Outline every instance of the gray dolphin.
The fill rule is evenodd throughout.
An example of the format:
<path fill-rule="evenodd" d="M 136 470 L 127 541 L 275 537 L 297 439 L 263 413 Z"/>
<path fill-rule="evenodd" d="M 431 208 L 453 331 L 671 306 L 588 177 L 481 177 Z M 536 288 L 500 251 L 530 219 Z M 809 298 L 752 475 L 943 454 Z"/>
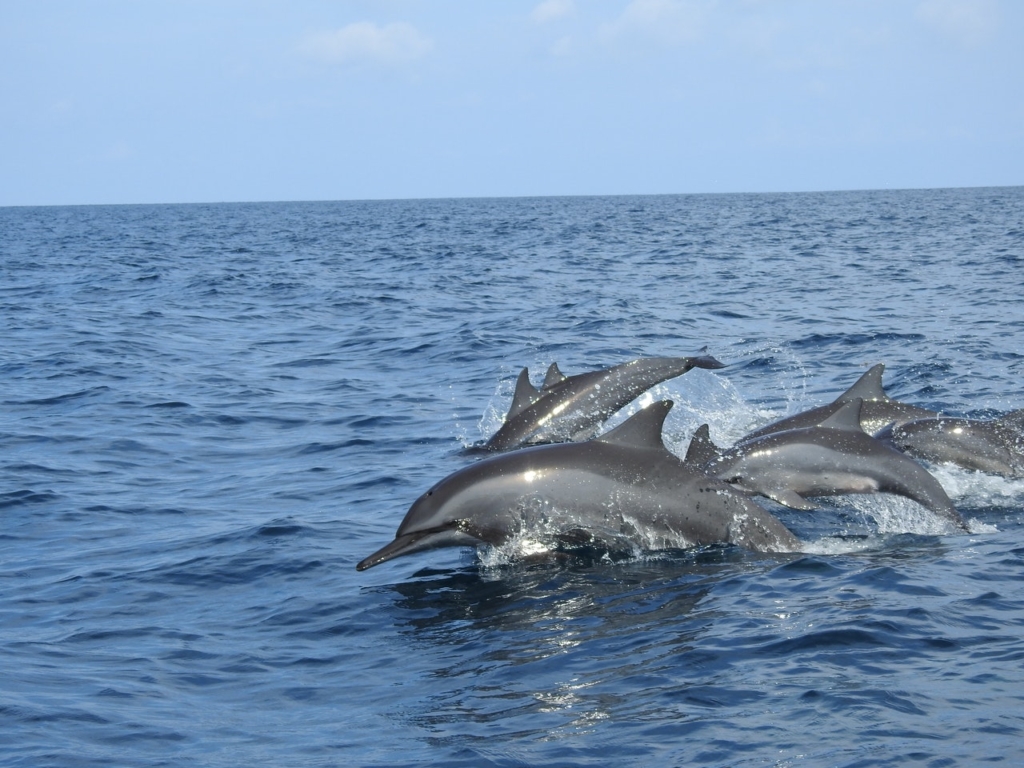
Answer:
<path fill-rule="evenodd" d="M 860 425 L 861 400 L 857 399 L 843 405 L 820 425 L 787 430 L 745 440 L 726 451 L 720 451 L 711 441 L 705 424 L 695 434 L 687 454 L 688 461 L 703 463 L 706 472 L 740 490 L 769 497 L 781 504 L 798 509 L 814 509 L 803 497 L 880 492 L 897 494 L 913 499 L 963 531 L 966 525 L 938 481 L 916 462 L 863 431 Z"/>
<path fill-rule="evenodd" d="M 892 423 L 900 424 L 910 420 L 938 416 L 937 412 L 928 410 L 892 399 L 885 392 L 880 384 L 885 364 L 876 364 L 858 379 L 856 383 L 831 403 L 780 420 L 747 434 L 742 442 L 776 432 L 819 425 L 848 403 L 858 399 L 862 401 L 860 416 L 861 425 L 866 432 L 873 433 Z"/>
<path fill-rule="evenodd" d="M 625 541 L 650 549 L 729 543 L 759 551 L 796 551 L 801 543 L 779 520 L 745 496 L 687 464 L 666 449 L 661 436 L 663 422 L 673 403 L 661 400 L 645 408 L 603 436 L 587 442 L 538 446 L 484 459 L 447 476 L 414 502 L 399 527 L 394 540 L 356 565 L 360 571 L 399 556 L 438 547 L 500 545 L 520 533 L 550 537 L 557 542 L 587 542 L 597 546 L 621 547 Z"/>
<path fill-rule="evenodd" d="M 977 470 L 1010 478 L 1024 478 L 1024 408 L 990 421 L 962 418 L 937 417 L 913 420 L 905 423 L 888 426 L 875 435 L 911 456 L 935 463 L 951 463 L 967 469 Z"/>
<path fill-rule="evenodd" d="M 524 368 L 518 377 L 513 402 L 502 426 L 482 448 L 489 451 L 503 451 L 529 444 L 586 440 L 595 434 L 600 425 L 618 410 L 655 385 L 681 375 L 694 367 L 717 369 L 725 366 L 711 356 L 673 358 L 641 358 L 607 369 L 566 377 L 554 363 L 549 368 L 540 391 L 530 383 L 528 369 Z"/>

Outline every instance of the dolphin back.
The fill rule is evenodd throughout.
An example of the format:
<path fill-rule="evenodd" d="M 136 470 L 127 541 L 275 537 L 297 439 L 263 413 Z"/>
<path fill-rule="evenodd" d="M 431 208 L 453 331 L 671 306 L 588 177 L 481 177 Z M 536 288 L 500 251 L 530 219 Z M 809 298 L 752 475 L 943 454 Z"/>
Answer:
<path fill-rule="evenodd" d="M 549 367 L 542 387 L 539 391 L 530 382 L 525 368 L 519 376 L 512 405 L 501 427 L 484 445 L 485 450 L 504 451 L 531 444 L 572 442 L 589 439 L 611 415 L 654 386 L 683 374 L 695 367 L 715 369 L 725 366 L 709 354 L 695 357 L 663 358 L 640 358 L 607 369 L 566 377 L 554 363 Z"/>
<path fill-rule="evenodd" d="M 964 468 L 1012 478 L 1024 477 L 1024 431 L 1014 428 L 1017 411 L 1005 417 L 992 421 L 940 417 L 919 419 L 888 427 L 879 433 L 897 449 L 915 458 L 934 463 L 948 463 Z"/>

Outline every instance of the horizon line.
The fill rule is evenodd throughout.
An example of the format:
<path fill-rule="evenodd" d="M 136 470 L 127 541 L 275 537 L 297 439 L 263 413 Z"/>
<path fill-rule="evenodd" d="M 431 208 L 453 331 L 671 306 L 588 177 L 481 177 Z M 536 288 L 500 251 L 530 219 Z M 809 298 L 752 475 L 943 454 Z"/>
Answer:
<path fill-rule="evenodd" d="M 0 204 L 0 209 L 28 208 L 105 207 L 216 205 L 246 205 L 336 203 L 389 202 L 493 200 L 562 199 L 569 198 L 662 197 L 753 195 L 786 195 L 883 192 L 1001 189 L 1012 189 L 1024 186 L 1024 184 L 961 185 L 957 186 L 919 187 L 835 188 L 830 189 L 738 191 L 716 192 L 597 193 L 555 194 L 431 196 L 423 197 L 381 197 L 273 199 L 142 202 L 41 203 Z"/>

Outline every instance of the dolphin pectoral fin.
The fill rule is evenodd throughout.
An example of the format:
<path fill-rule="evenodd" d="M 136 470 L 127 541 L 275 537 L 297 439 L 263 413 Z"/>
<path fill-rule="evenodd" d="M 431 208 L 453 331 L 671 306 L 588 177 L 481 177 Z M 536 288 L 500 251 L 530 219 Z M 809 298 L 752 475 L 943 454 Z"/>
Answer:
<path fill-rule="evenodd" d="M 356 569 L 362 571 L 397 557 L 425 550 L 449 546 L 475 546 L 478 542 L 476 538 L 456 528 L 446 527 L 444 528 L 418 531 L 398 536 L 391 542 L 378 550 L 357 564 Z"/>
<path fill-rule="evenodd" d="M 774 489 L 764 493 L 770 498 L 778 503 L 790 508 L 805 511 L 811 511 L 818 508 L 809 502 L 794 491 L 787 489 Z"/>

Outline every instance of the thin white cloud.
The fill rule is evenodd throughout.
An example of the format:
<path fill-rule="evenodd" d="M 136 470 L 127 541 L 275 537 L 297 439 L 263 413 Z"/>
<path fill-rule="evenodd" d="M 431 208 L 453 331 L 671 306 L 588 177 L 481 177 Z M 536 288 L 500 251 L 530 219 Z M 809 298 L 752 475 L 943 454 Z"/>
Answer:
<path fill-rule="evenodd" d="M 575 9 L 574 0 L 544 0 L 535 7 L 530 15 L 531 20 L 537 23 L 547 23 L 569 15 L 573 13 Z"/>
<path fill-rule="evenodd" d="M 672 43 L 692 42 L 700 37 L 709 11 L 714 0 L 631 0 L 619 18 L 602 26 L 599 35 L 606 40 L 612 40 L 639 35 Z"/>
<path fill-rule="evenodd" d="M 916 17 L 964 47 L 977 47 L 986 41 L 997 27 L 997 13 L 994 3 L 989 0 L 923 0 L 916 9 Z"/>
<path fill-rule="evenodd" d="M 300 51 L 307 56 L 328 63 L 402 65 L 416 60 L 428 54 L 433 49 L 433 42 L 408 23 L 398 22 L 380 26 L 371 22 L 356 22 L 335 30 L 322 31 L 309 34 L 300 43 Z"/>

